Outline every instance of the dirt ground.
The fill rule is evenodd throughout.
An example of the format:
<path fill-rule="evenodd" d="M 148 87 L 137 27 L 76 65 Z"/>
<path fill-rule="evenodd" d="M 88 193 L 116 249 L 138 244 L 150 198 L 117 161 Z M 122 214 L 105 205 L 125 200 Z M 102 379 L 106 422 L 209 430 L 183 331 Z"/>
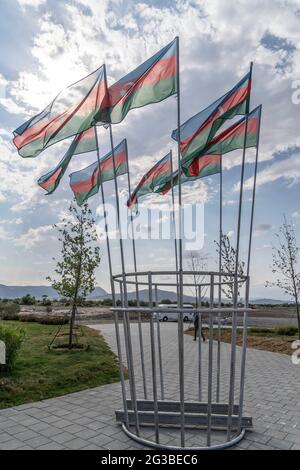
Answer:
<path fill-rule="evenodd" d="M 293 341 L 297 339 L 297 336 L 266 336 L 256 335 L 249 332 L 248 335 L 248 347 L 256 349 L 268 351 L 291 355 L 292 351 L 291 345 Z M 223 329 L 221 333 L 221 342 L 231 343 L 231 330 L 227 329 Z M 242 346 L 242 334 L 238 332 L 237 335 L 237 345 Z M 186 330 L 186 334 L 194 335 L 194 328 Z M 209 333 L 207 329 L 203 329 L 204 334 L 207 339 Z M 214 329 L 214 339 L 218 339 L 218 334 L 216 329 Z"/>

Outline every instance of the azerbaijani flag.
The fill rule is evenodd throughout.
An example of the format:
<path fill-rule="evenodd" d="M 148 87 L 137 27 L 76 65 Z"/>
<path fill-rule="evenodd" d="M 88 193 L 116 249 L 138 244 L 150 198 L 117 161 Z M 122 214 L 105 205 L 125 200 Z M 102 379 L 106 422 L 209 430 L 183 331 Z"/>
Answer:
<path fill-rule="evenodd" d="M 130 207 L 138 202 L 138 198 L 145 195 L 156 191 L 157 187 L 161 185 L 165 178 L 170 177 L 172 172 L 172 156 L 170 152 L 158 162 L 144 175 L 139 183 L 131 195 L 127 202 L 127 206 Z"/>
<path fill-rule="evenodd" d="M 97 150 L 97 145 L 95 135 L 95 131 L 93 127 L 77 135 L 76 135 L 67 151 L 62 159 L 56 167 L 52 170 L 39 178 L 38 183 L 41 187 L 45 189 L 49 194 L 53 193 L 58 186 L 67 168 L 70 161 L 74 155 L 85 153 Z"/>
<path fill-rule="evenodd" d="M 221 166 L 220 163 L 221 155 L 205 155 L 200 158 L 195 160 L 193 163 L 193 175 L 187 177 L 182 171 L 181 176 L 181 184 L 183 184 L 205 177 L 220 173 Z M 160 185 L 155 191 L 156 193 L 167 194 L 172 187 L 178 185 L 178 169 L 173 174 L 167 177 L 162 181 Z"/>
<path fill-rule="evenodd" d="M 48 147 L 64 139 L 75 135 L 88 129 L 93 125 L 95 114 L 102 109 L 106 109 L 108 105 L 108 96 L 105 75 L 105 67 L 101 66 L 100 68 L 81 80 L 71 85 L 57 95 L 55 99 L 41 112 L 15 130 L 13 142 L 22 157 L 35 157 Z"/>
<path fill-rule="evenodd" d="M 248 108 L 251 89 L 251 70 L 229 91 L 205 109 L 186 121 L 185 123 L 180 126 L 180 146 L 183 160 L 187 160 L 192 161 L 199 152 L 208 145 L 210 141 L 224 123 L 226 119 L 230 119 L 237 115 L 243 115 L 248 112 Z M 174 140 L 178 141 L 178 128 L 171 133 Z"/>
<path fill-rule="evenodd" d="M 111 123 L 115 124 L 121 122 L 131 109 L 142 107 L 146 105 L 159 102 L 169 97 L 177 92 L 177 82 L 176 78 L 177 66 L 177 44 L 178 38 L 176 38 L 170 43 L 138 67 L 111 86 L 108 90 L 110 105 L 109 113 Z M 99 114 L 101 122 L 101 112 Z"/>
<path fill-rule="evenodd" d="M 82 205 L 87 199 L 98 192 L 100 184 L 110 180 L 114 179 L 114 169 L 112 152 L 110 152 L 100 159 L 100 169 L 98 161 L 97 161 L 86 167 L 70 174 L 70 185 L 76 199 L 78 205 Z M 114 154 L 116 177 L 128 173 L 127 160 L 127 146 L 126 139 L 125 139 L 114 148 Z"/>
<path fill-rule="evenodd" d="M 199 163 L 205 154 L 214 155 L 222 155 L 237 149 L 243 148 L 245 140 L 245 147 L 248 148 L 257 146 L 259 133 L 261 110 L 261 105 L 260 105 L 236 123 L 226 129 L 213 138 L 207 147 L 191 161 L 188 159 L 181 162 L 183 172 L 188 176 L 196 176 Z M 245 134 L 247 128 L 246 141 L 245 138 Z"/>

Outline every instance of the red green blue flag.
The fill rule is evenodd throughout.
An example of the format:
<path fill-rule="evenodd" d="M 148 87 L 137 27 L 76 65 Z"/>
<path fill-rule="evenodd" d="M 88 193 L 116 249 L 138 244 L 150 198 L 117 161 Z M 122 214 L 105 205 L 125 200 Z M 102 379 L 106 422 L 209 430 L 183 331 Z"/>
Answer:
<path fill-rule="evenodd" d="M 181 184 L 184 184 L 188 182 L 194 181 L 198 179 L 220 173 L 221 169 L 221 155 L 204 155 L 200 158 L 194 160 L 193 165 L 193 172 L 190 176 L 186 176 L 182 171 L 181 176 Z M 172 187 L 178 185 L 179 179 L 178 174 L 178 170 L 175 170 L 171 176 L 167 177 L 161 182 L 160 186 L 156 189 L 155 193 L 167 194 Z"/>
<path fill-rule="evenodd" d="M 13 142 L 22 157 L 35 157 L 48 147 L 62 140 L 80 133 L 88 129 L 93 125 L 95 116 L 100 110 L 108 108 L 108 98 L 105 73 L 105 67 L 101 66 L 100 68 L 81 80 L 71 85 L 57 95 L 55 99 L 41 112 L 37 115 L 29 120 L 14 131 L 14 137 Z"/>
<path fill-rule="evenodd" d="M 138 203 L 138 198 L 147 194 L 151 193 L 156 192 L 157 187 L 159 187 L 165 179 L 171 176 L 172 172 L 172 155 L 170 151 L 169 153 L 158 162 L 144 175 L 139 183 L 131 195 L 127 202 L 127 206 L 130 207 Z"/>
<path fill-rule="evenodd" d="M 260 123 L 261 109 L 261 105 L 260 105 L 236 123 L 226 129 L 213 138 L 207 147 L 191 161 L 183 159 L 181 163 L 183 172 L 188 176 L 196 176 L 198 163 L 202 159 L 204 154 L 217 155 L 223 155 L 234 150 L 240 149 L 244 147 L 244 141 L 245 143 L 245 148 L 256 147 L 258 142 Z"/>
<path fill-rule="evenodd" d="M 67 151 L 62 159 L 59 163 L 55 168 L 39 178 L 38 183 L 42 188 L 46 190 L 48 194 L 53 193 L 58 186 L 73 156 L 76 155 L 93 151 L 97 149 L 94 126 L 86 131 L 76 135 Z"/>
<path fill-rule="evenodd" d="M 232 118 L 237 115 L 243 115 L 248 112 L 248 108 L 251 89 L 251 76 L 252 74 L 251 69 L 233 88 L 205 109 L 186 121 L 180 128 L 180 146 L 183 160 L 192 161 L 202 149 L 206 147 L 226 120 Z M 178 128 L 171 133 L 174 140 L 178 141 Z"/>
<path fill-rule="evenodd" d="M 100 165 L 97 161 L 86 167 L 70 174 L 70 185 L 76 199 L 78 205 L 82 205 L 86 200 L 98 192 L 101 183 L 114 179 L 114 171 L 113 156 L 112 152 L 110 152 L 100 159 Z M 127 159 L 127 143 L 125 138 L 123 141 L 114 148 L 114 154 L 116 177 L 120 176 L 128 172 Z"/>
<path fill-rule="evenodd" d="M 109 112 L 110 118 L 110 122 L 114 124 L 121 122 L 131 109 L 138 108 L 154 103 L 162 101 L 177 92 L 177 82 L 176 78 L 177 66 L 177 44 L 178 38 L 176 38 L 170 43 L 134 70 L 109 87 L 108 91 L 110 104 Z M 101 121 L 101 112 L 99 118 Z"/>

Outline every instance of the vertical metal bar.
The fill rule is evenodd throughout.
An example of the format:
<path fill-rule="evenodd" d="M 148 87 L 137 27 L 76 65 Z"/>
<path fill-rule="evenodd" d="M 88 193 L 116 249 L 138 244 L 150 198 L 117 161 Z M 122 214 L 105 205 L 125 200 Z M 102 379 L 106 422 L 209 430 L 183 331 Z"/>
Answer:
<path fill-rule="evenodd" d="M 172 220 L 173 224 L 174 240 L 175 260 L 176 271 L 177 287 L 177 296 L 179 299 L 179 288 L 178 269 L 178 260 L 177 239 L 176 221 L 175 212 L 175 199 L 174 190 L 173 173 L 174 169 L 173 168 L 173 157 L 172 150 L 170 150 L 171 156 L 171 184 L 172 204 Z"/>
<path fill-rule="evenodd" d="M 184 354 L 183 331 L 183 313 L 181 309 L 178 314 L 178 343 L 179 365 L 179 381 L 180 403 L 180 415 L 181 437 L 181 447 L 185 447 L 185 418 L 184 411 L 185 413 L 184 406 Z"/>
<path fill-rule="evenodd" d="M 221 250 L 223 229 L 222 230 L 223 220 L 222 208 L 223 206 L 223 185 L 222 162 L 222 155 L 220 155 L 220 199 L 219 203 L 220 207 L 219 232 L 219 277 L 218 300 L 218 305 L 221 309 L 222 286 L 221 281 L 222 283 L 222 278 L 221 274 L 222 270 L 222 254 Z M 221 354 L 221 316 L 219 311 L 218 318 L 218 327 L 217 350 L 217 372 L 216 395 L 216 402 L 219 402 L 220 396 L 220 376 Z"/>
<path fill-rule="evenodd" d="M 250 270 L 251 251 L 252 247 L 253 222 L 254 218 L 254 210 L 255 204 L 256 190 L 257 172 L 258 162 L 259 142 L 260 136 L 261 114 L 261 108 L 260 106 L 259 123 L 259 130 L 256 149 L 255 165 L 254 172 L 253 190 L 252 195 L 251 219 L 250 221 L 249 242 L 248 250 L 247 271 L 247 277 L 249 276 Z"/>
<path fill-rule="evenodd" d="M 181 141 L 180 122 L 180 85 L 179 62 L 179 36 L 176 39 L 176 62 L 177 94 L 177 129 L 178 147 L 177 145 L 178 153 L 178 191 L 179 213 L 179 309 L 183 308 L 183 261 L 182 238 L 182 202 L 181 179 L 181 160 L 180 145 Z M 185 427 L 184 404 L 184 358 L 183 335 L 183 312 L 180 310 L 178 318 L 178 335 L 179 357 L 179 371 L 180 393 L 180 410 L 181 432 L 181 447 L 185 447 Z"/>
<path fill-rule="evenodd" d="M 118 355 L 119 369 L 121 381 L 122 397 L 125 416 L 125 423 L 127 428 L 129 429 L 129 423 L 128 414 L 127 401 L 125 384 L 124 371 L 121 346 L 119 328 L 119 316 L 117 312 L 114 312 L 114 316 L 116 335 L 117 347 Z"/>
<path fill-rule="evenodd" d="M 154 416 L 155 434 L 156 442 L 159 443 L 159 422 L 158 413 L 157 390 L 156 366 L 155 344 L 154 335 L 154 329 L 153 312 L 150 315 L 150 335 L 151 349 L 152 371 L 153 395 L 153 404 Z M 149 307 L 151 308 L 153 307 L 152 294 L 152 275 L 150 271 L 148 274 L 149 302 Z"/>
<path fill-rule="evenodd" d="M 134 366 L 132 349 L 131 334 L 130 319 L 130 315 L 128 311 L 126 311 L 124 316 L 125 316 L 126 325 L 127 329 L 128 349 L 130 365 L 129 366 L 131 374 L 132 388 L 132 401 L 135 415 L 136 425 L 136 431 L 138 437 L 139 435 L 139 424 L 138 409 L 137 405 L 136 388 L 135 381 Z"/>
<path fill-rule="evenodd" d="M 123 243 L 122 236 L 120 218 L 120 209 L 118 188 L 115 157 L 113 140 L 112 127 L 109 122 L 109 131 L 111 150 L 113 164 L 114 178 L 115 195 L 116 199 L 117 221 L 117 227 L 118 231 L 120 248 L 121 259 L 122 273 L 124 296 L 124 300 L 123 307 L 128 308 L 127 287 L 126 283 L 125 266 Z M 127 338 L 128 342 L 129 363 L 128 364 L 129 374 L 131 378 L 131 397 L 133 404 L 135 414 L 136 426 L 136 432 L 139 436 L 139 421 L 137 409 L 136 394 L 135 380 L 134 373 L 134 367 L 132 359 L 131 341 L 130 334 L 130 325 L 128 325 L 129 330 L 126 333 L 130 336 Z M 106 83 L 106 70 L 104 67 L 104 77 Z M 129 322 L 129 318 L 126 318 L 126 312 L 125 314 L 125 323 Z"/>
<path fill-rule="evenodd" d="M 180 118 L 180 85 L 179 62 L 179 37 L 176 37 L 176 67 L 177 89 L 177 136 L 178 140 L 177 144 L 178 156 L 178 191 L 179 213 L 179 286 L 180 284 L 179 293 L 179 307 L 182 308 L 183 300 L 183 271 L 182 273 L 183 265 L 182 234 L 182 199 L 181 176 L 181 154 L 180 147 L 181 141 Z"/>
<path fill-rule="evenodd" d="M 239 397 L 239 404 L 238 427 L 238 435 L 241 431 L 242 424 L 243 408 L 244 395 L 245 373 L 246 361 L 247 343 L 247 339 L 248 317 L 248 312 L 246 311 L 243 318 L 243 332 L 241 366 L 240 386 Z M 249 304 L 249 276 L 246 281 L 245 307 L 247 308 Z"/>
<path fill-rule="evenodd" d="M 144 398 L 147 399 L 147 391 L 146 378 L 144 358 L 143 336 L 142 331 L 141 318 L 141 314 L 142 313 L 138 312 L 138 325 L 139 339 L 140 353 L 142 374 L 144 394 Z M 135 239 L 134 228 L 132 212 L 130 212 L 130 219 L 132 234 L 132 246 L 133 252 L 134 270 L 137 274 L 137 261 Z M 130 200 L 131 194 L 131 187 L 129 167 L 128 154 L 127 139 L 126 141 L 126 153 L 127 171 L 128 193 Z M 135 282 L 136 294 L 137 306 L 140 307 L 139 293 L 138 282 L 138 278 L 135 274 Z"/>
<path fill-rule="evenodd" d="M 253 190 L 252 197 L 251 218 L 250 222 L 249 243 L 248 249 L 247 270 L 246 288 L 245 303 L 245 307 L 248 307 L 249 303 L 250 277 L 249 279 L 250 269 L 251 254 L 252 244 L 253 222 L 254 217 L 254 213 L 256 190 L 257 172 L 258 160 L 259 142 L 260 136 L 261 114 L 261 108 L 260 106 L 259 123 L 259 130 L 256 149 L 255 166 L 254 173 Z M 243 411 L 244 391 L 246 362 L 247 344 L 248 313 L 244 311 L 243 326 L 243 340 L 242 347 L 241 370 L 240 384 L 239 405 L 238 428 L 238 433 L 241 433 Z"/>
<path fill-rule="evenodd" d="M 163 374 L 162 357 L 161 340 L 160 327 L 159 314 L 160 313 L 156 312 L 157 336 L 158 347 L 159 365 L 160 378 L 161 396 L 161 400 L 164 400 L 164 383 Z M 155 300 L 156 308 L 158 305 L 158 289 L 156 284 L 155 286 Z"/>
<path fill-rule="evenodd" d="M 116 307 L 116 300 L 115 291 L 112 268 L 111 253 L 109 236 L 107 218 L 105 199 L 103 184 L 100 172 L 101 171 L 101 167 L 99 150 L 97 128 L 98 127 L 94 126 L 95 137 L 97 150 L 98 169 L 98 173 L 97 177 L 98 181 L 98 188 L 100 184 L 100 186 L 104 215 L 105 230 L 108 260 L 110 279 L 112 298 L 113 306 Z M 115 312 L 114 316 L 116 336 L 118 356 L 119 369 L 121 382 L 121 387 L 123 404 L 125 416 L 125 423 L 127 428 L 129 428 L 128 412 L 127 405 L 127 400 L 125 382 L 123 366 L 122 351 L 120 339 L 119 326 L 119 317 L 117 312 Z M 125 330 L 124 333 L 125 336 Z"/>
<path fill-rule="evenodd" d="M 201 331 L 202 333 L 202 314 L 198 314 L 198 329 L 199 327 L 198 334 L 199 338 L 198 339 L 198 398 L 201 403 L 202 400 L 202 346 L 201 342 L 202 338 Z M 201 287 L 199 284 L 198 288 L 199 308 L 201 305 Z"/>
<path fill-rule="evenodd" d="M 208 394 L 207 417 L 207 446 L 210 447 L 211 445 L 211 437 L 212 415 L 212 387 L 213 365 L 213 323 L 214 319 L 213 314 L 210 310 L 209 317 L 209 347 L 208 370 Z M 214 277 L 211 273 L 210 280 L 210 309 L 214 308 L 213 307 L 214 299 Z"/>
<path fill-rule="evenodd" d="M 238 278 L 239 256 L 240 241 L 241 221 L 243 194 L 244 177 L 245 169 L 245 162 L 247 143 L 248 121 L 248 116 L 250 104 L 250 94 L 247 103 L 244 140 L 243 145 L 242 162 L 240 184 L 239 203 L 238 214 L 237 237 L 235 267 L 234 278 L 234 293 L 233 304 L 235 308 L 237 308 L 238 302 L 238 297 L 239 285 Z M 230 372 L 229 399 L 228 421 L 227 434 L 227 440 L 230 440 L 231 436 L 233 410 L 234 404 L 234 389 L 235 375 L 236 353 L 236 339 L 237 317 L 237 312 L 233 312 L 232 317 L 232 328 L 231 349 Z M 250 70 L 250 77 L 249 82 L 251 85 L 253 63 L 251 61 Z"/>
<path fill-rule="evenodd" d="M 202 346 L 201 342 L 202 338 L 201 339 L 202 323 L 202 314 L 198 314 L 199 335 L 198 342 L 198 396 L 200 403 L 202 400 Z"/>

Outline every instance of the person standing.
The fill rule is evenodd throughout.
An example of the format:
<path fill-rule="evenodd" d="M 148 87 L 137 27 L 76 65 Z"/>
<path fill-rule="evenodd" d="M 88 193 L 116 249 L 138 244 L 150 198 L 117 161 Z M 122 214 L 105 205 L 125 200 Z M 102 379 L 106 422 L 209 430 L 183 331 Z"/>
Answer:
<path fill-rule="evenodd" d="M 194 316 L 194 341 L 196 341 L 197 335 L 197 333 L 199 329 L 199 314 L 195 313 Z M 201 329 L 200 333 L 203 341 L 205 341 L 205 337 L 203 333 L 202 328 Z"/>

